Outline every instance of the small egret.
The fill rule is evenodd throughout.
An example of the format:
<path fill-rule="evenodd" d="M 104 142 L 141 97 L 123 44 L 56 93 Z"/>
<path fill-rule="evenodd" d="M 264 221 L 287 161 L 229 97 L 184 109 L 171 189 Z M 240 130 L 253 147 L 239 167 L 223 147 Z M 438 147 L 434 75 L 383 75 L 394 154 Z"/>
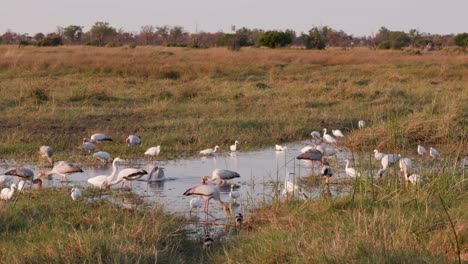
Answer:
<path fill-rule="evenodd" d="M 98 158 L 101 162 L 105 163 L 113 161 L 112 160 L 111 156 L 108 152 L 104 151 L 98 151 L 93 154 L 94 157 Z"/>
<path fill-rule="evenodd" d="M 219 148 L 219 146 L 215 146 L 214 149 L 206 149 L 199 152 L 202 155 L 214 155 L 212 154 L 216 153 Z"/>
<path fill-rule="evenodd" d="M 423 146 L 419 145 L 418 145 L 417 149 L 417 153 L 420 155 L 425 155 L 427 152 L 425 148 Z"/>
<path fill-rule="evenodd" d="M 311 135 L 313 139 L 320 140 L 322 139 L 322 137 L 320 133 L 321 132 L 315 131 L 313 131 L 309 134 Z"/>
<path fill-rule="evenodd" d="M 306 194 L 299 190 L 299 185 L 289 178 L 290 175 L 296 175 L 293 173 L 288 173 L 285 178 L 284 187 L 282 194 L 284 196 L 292 195 L 294 196 L 296 194 L 300 195 L 300 198 L 306 200 L 304 199 L 308 199 L 308 197 Z"/>
<path fill-rule="evenodd" d="M 113 162 L 112 165 L 113 169 L 110 175 L 99 175 L 88 179 L 87 181 L 95 187 L 100 188 L 109 188 L 109 183 L 113 180 L 115 176 L 117 171 L 117 167 L 116 166 L 117 162 L 123 161 L 125 160 L 118 158 L 120 157 L 116 157 Z"/>
<path fill-rule="evenodd" d="M 229 194 L 230 198 L 232 199 L 234 204 L 236 204 L 237 203 L 237 199 L 240 197 L 240 193 L 238 191 L 234 190 L 235 185 L 233 184 L 231 184 L 231 190 Z"/>
<path fill-rule="evenodd" d="M 74 201 L 79 200 L 82 198 L 82 194 L 80 190 L 77 188 L 72 188 L 71 191 L 71 195 L 70 195 L 71 197 Z"/>
<path fill-rule="evenodd" d="M 342 134 L 341 130 L 332 130 L 332 134 L 336 137 L 344 137 L 343 132 Z"/>
<path fill-rule="evenodd" d="M 126 139 L 126 145 L 129 147 L 133 147 L 141 144 L 141 137 L 136 135 L 129 135 Z"/>
<path fill-rule="evenodd" d="M 355 168 L 351 167 L 349 167 L 349 160 L 345 160 L 346 164 L 345 169 L 346 174 L 351 177 L 354 178 L 359 177 L 361 176 L 359 172 L 357 172 Z"/>
<path fill-rule="evenodd" d="M 378 151 L 377 149 L 374 149 L 374 156 L 376 160 L 382 160 L 382 158 L 387 154 Z"/>
<path fill-rule="evenodd" d="M 0 195 L 0 199 L 5 200 L 10 200 L 12 197 L 14 193 L 14 190 L 17 188 L 15 183 L 11 184 L 10 188 L 3 188 L 1 191 Z"/>
<path fill-rule="evenodd" d="M 430 157 L 435 158 L 440 158 L 440 154 L 435 148 L 431 147 L 430 146 L 430 150 L 429 153 Z"/>
<path fill-rule="evenodd" d="M 23 180 L 20 180 L 18 183 L 18 191 L 22 192 L 25 187 L 25 186 L 27 182 Z"/>
<path fill-rule="evenodd" d="M 93 134 L 90 138 L 84 138 L 83 141 L 86 142 L 96 143 L 100 143 L 108 141 L 113 141 L 111 137 L 106 135 L 107 134 L 99 133 L 95 133 L 97 134 Z"/>
<path fill-rule="evenodd" d="M 235 152 L 237 149 L 237 145 L 240 143 L 236 140 L 234 144 L 230 146 L 230 148 L 231 152 Z"/>
<path fill-rule="evenodd" d="M 226 180 L 228 180 L 241 177 L 240 176 L 240 174 L 236 172 L 228 170 L 224 170 L 216 169 L 212 171 L 211 178 L 207 178 L 210 176 L 204 176 L 203 179 L 213 181 L 220 180 L 221 185 L 222 184 L 224 184 Z"/>
<path fill-rule="evenodd" d="M 59 161 L 59 162 L 55 164 L 52 170 L 46 171 L 40 171 L 39 175 L 36 177 L 39 179 L 43 177 L 51 175 L 56 174 L 60 175 L 62 177 L 62 181 L 67 181 L 67 177 L 71 174 L 79 172 L 83 172 L 83 170 L 78 166 L 68 161 Z"/>
<path fill-rule="evenodd" d="M 359 129 L 363 129 L 366 125 L 366 122 L 363 120 L 359 120 L 358 123 L 358 127 Z"/>
<path fill-rule="evenodd" d="M 230 216 L 230 209 L 227 203 L 223 202 L 220 198 L 220 193 L 219 189 L 215 186 L 211 185 L 200 185 L 189 189 L 183 193 L 183 195 L 188 196 L 196 196 L 205 200 L 205 206 L 204 210 L 205 214 L 209 214 L 209 204 L 210 198 L 214 200 L 224 209 L 227 216 Z"/>
<path fill-rule="evenodd" d="M 288 148 L 287 147 L 279 145 L 276 144 L 275 146 L 275 150 L 278 151 L 284 151 Z"/>
<path fill-rule="evenodd" d="M 54 164 L 54 162 L 52 158 L 53 152 L 53 151 L 52 147 L 48 146 L 42 146 L 39 148 L 39 152 L 41 156 L 41 157 L 46 158 L 47 158 L 52 167 Z"/>
<path fill-rule="evenodd" d="M 154 156 L 158 156 L 160 152 L 161 148 L 159 144 L 158 146 L 154 147 L 152 147 L 146 150 L 145 155 Z"/>
<path fill-rule="evenodd" d="M 327 129 L 325 128 L 322 130 L 324 131 L 323 136 L 324 141 L 330 144 L 336 144 L 337 142 L 337 140 L 331 136 L 332 135 L 327 134 Z"/>

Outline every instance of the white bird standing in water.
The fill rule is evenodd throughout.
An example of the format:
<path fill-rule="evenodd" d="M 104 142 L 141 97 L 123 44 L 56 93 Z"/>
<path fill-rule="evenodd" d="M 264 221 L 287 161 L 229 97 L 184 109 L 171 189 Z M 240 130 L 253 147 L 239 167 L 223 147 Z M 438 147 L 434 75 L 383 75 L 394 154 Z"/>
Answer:
<path fill-rule="evenodd" d="M 303 199 L 308 199 L 308 197 L 306 194 L 299 190 L 299 185 L 294 182 L 290 179 L 289 178 L 290 175 L 294 175 L 294 173 L 288 173 L 285 178 L 284 187 L 282 194 L 284 196 L 292 195 L 294 196 L 296 194 L 300 195 L 300 198 Z"/>
<path fill-rule="evenodd" d="M 425 148 L 423 146 L 419 145 L 418 145 L 417 149 L 417 153 L 422 156 L 423 154 L 424 156 L 427 152 Z"/>
<path fill-rule="evenodd" d="M 374 156 L 376 160 L 382 160 L 382 158 L 387 154 L 378 151 L 377 149 L 374 149 Z"/>
<path fill-rule="evenodd" d="M 225 211 L 226 215 L 229 216 L 231 211 L 229 205 L 221 200 L 220 197 L 220 193 L 219 189 L 215 186 L 211 185 L 201 185 L 189 189 L 182 194 L 186 196 L 192 196 L 190 195 L 196 196 L 205 200 L 205 206 L 204 210 L 205 214 L 209 215 L 209 201 L 212 199 L 216 201 Z"/>
<path fill-rule="evenodd" d="M 233 201 L 235 205 L 237 203 L 237 199 L 240 197 L 240 193 L 238 191 L 234 190 L 235 185 L 233 184 L 231 184 L 231 190 L 229 194 L 230 197 Z"/>
<path fill-rule="evenodd" d="M 275 150 L 278 151 L 284 151 L 288 148 L 287 147 L 279 145 L 276 144 L 275 146 Z"/>
<path fill-rule="evenodd" d="M 337 142 L 337 140 L 331 136 L 332 135 L 327 134 L 327 129 L 325 128 L 322 130 L 324 131 L 323 136 L 324 141 L 330 144 L 336 144 Z"/>
<path fill-rule="evenodd" d="M 112 160 L 111 156 L 108 152 L 104 151 L 98 151 L 93 154 L 94 157 L 98 158 L 101 162 L 105 163 L 113 161 Z"/>
<path fill-rule="evenodd" d="M 87 181 L 95 187 L 100 188 L 109 188 L 109 183 L 113 180 L 115 176 L 117 171 L 117 167 L 116 166 L 117 162 L 123 161 L 125 160 L 118 158 L 120 157 L 116 157 L 113 162 L 112 165 L 113 169 L 110 175 L 99 175 L 88 179 Z"/>
<path fill-rule="evenodd" d="M 71 191 L 71 195 L 70 195 L 71 197 L 74 201 L 79 200 L 82 198 L 82 194 L 80 190 L 77 188 L 72 188 Z"/>
<path fill-rule="evenodd" d="M 0 199 L 5 200 L 10 200 L 12 197 L 14 193 L 14 191 L 17 187 L 16 188 L 16 184 L 12 183 L 14 184 L 11 184 L 10 188 L 3 188 L 1 191 L 0 195 Z"/>
<path fill-rule="evenodd" d="M 240 143 L 236 140 L 234 144 L 230 146 L 231 153 L 232 152 L 238 151 L 237 150 L 237 145 Z"/>
<path fill-rule="evenodd" d="M 354 178 L 359 177 L 361 176 L 359 172 L 357 172 L 355 168 L 351 167 L 349 167 L 349 160 L 345 160 L 346 164 L 345 169 L 346 174 L 351 177 Z"/>
<path fill-rule="evenodd" d="M 159 144 L 158 146 L 154 147 L 152 147 L 146 150 L 145 155 L 154 156 L 158 156 L 160 152 L 161 148 Z"/>
<path fill-rule="evenodd" d="M 129 135 L 126 139 L 126 145 L 129 147 L 133 147 L 141 144 L 141 137 L 136 135 Z"/>
<path fill-rule="evenodd" d="M 67 176 L 71 175 L 71 174 L 84 171 L 81 168 L 74 164 L 68 161 L 59 161 L 59 162 L 55 164 L 52 170 L 46 171 L 40 171 L 40 174 L 36 177 L 39 179 L 43 177 L 51 175 L 56 174 L 60 175 L 62 177 L 62 181 L 68 181 Z"/>
<path fill-rule="evenodd" d="M 430 157 L 435 158 L 440 158 L 440 154 L 435 148 L 431 147 L 430 146 L 430 151 L 429 153 Z"/>
<path fill-rule="evenodd" d="M 343 132 L 342 134 L 341 130 L 332 130 L 332 134 L 336 137 L 344 137 Z"/>
<path fill-rule="evenodd" d="M 215 146 L 214 149 L 206 149 L 199 152 L 202 155 L 214 155 L 212 154 L 216 153 L 219 148 L 219 146 Z"/>
<path fill-rule="evenodd" d="M 363 129 L 366 125 L 366 122 L 363 120 L 359 120 L 358 123 L 358 127 L 359 129 Z"/>
<path fill-rule="evenodd" d="M 52 147 L 48 146 L 42 146 L 39 148 L 39 152 L 41 156 L 41 157 L 46 158 L 47 158 L 52 167 L 54 164 L 54 160 L 52 159 L 53 151 Z"/>

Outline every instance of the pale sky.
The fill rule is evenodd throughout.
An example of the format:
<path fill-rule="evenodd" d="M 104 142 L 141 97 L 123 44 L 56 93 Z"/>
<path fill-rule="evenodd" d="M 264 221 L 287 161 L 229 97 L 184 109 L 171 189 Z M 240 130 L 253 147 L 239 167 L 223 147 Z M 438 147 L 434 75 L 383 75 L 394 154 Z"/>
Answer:
<path fill-rule="evenodd" d="M 143 25 L 163 26 L 183 26 L 188 32 L 195 32 L 198 24 L 198 31 L 213 32 L 221 31 L 230 32 L 231 25 L 238 27 L 257 28 L 267 30 L 276 30 L 292 29 L 299 33 L 306 32 L 313 26 L 328 26 L 356 36 L 375 34 L 380 27 L 384 26 L 391 30 L 400 30 L 407 31 L 413 27 L 422 32 L 437 34 L 444 34 L 468 32 L 468 0 L 299 0 L 168 0 L 164 1 L 156 0 L 0 0 L 0 35 L 9 29 L 15 32 L 34 34 L 40 32 L 47 33 L 54 32 L 58 26 L 81 25 L 87 32 L 96 21 L 109 22 L 111 26 L 133 32 L 138 32 Z"/>

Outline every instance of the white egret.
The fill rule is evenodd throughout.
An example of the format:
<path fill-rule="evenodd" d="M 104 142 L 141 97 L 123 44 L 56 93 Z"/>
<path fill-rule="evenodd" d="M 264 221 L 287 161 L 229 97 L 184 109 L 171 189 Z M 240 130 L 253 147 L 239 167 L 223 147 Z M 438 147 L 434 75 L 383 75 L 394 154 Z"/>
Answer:
<path fill-rule="evenodd" d="M 300 198 L 303 199 L 308 199 L 308 196 L 299 189 L 299 185 L 289 178 L 290 175 L 294 175 L 294 173 L 288 173 L 285 178 L 284 187 L 282 194 L 284 196 L 292 195 L 294 196 L 296 194 L 300 195 Z"/>
<path fill-rule="evenodd" d="M 3 188 L 0 193 L 0 199 L 5 200 L 10 200 L 12 197 L 14 193 L 14 190 L 17 188 L 15 183 L 14 183 L 12 184 L 11 184 L 10 188 Z"/>
<path fill-rule="evenodd" d="M 199 198 L 192 198 L 189 203 L 190 207 L 190 212 L 194 209 L 199 210 L 197 209 L 203 205 L 203 199 Z"/>
<path fill-rule="evenodd" d="M 361 176 L 360 172 L 357 172 L 355 168 L 351 167 L 349 167 L 349 160 L 345 160 L 346 164 L 345 169 L 346 174 L 351 177 L 354 178 L 359 177 Z"/>
<path fill-rule="evenodd" d="M 234 190 L 235 185 L 233 184 L 231 184 L 231 189 L 229 195 L 231 199 L 232 199 L 234 204 L 238 203 L 237 202 L 237 200 L 240 196 L 240 193 L 238 191 Z"/>
<path fill-rule="evenodd" d="M 374 156 L 376 160 L 382 160 L 382 158 L 387 154 L 378 151 L 377 149 L 374 149 Z"/>
<path fill-rule="evenodd" d="M 400 175 L 403 174 L 403 175 L 406 180 L 409 176 L 411 172 L 412 166 L 412 161 L 408 158 L 403 158 L 399 160 L 400 174 Z"/>
<path fill-rule="evenodd" d="M 199 152 L 202 155 L 214 155 L 212 154 L 216 153 L 219 148 L 219 146 L 215 146 L 214 149 L 206 149 Z"/>
<path fill-rule="evenodd" d="M 332 130 L 332 134 L 336 137 L 344 137 L 343 132 L 342 134 L 341 130 Z"/>
<path fill-rule="evenodd" d="M 337 140 L 331 136 L 332 135 L 327 134 L 327 129 L 325 128 L 322 130 L 324 131 L 323 136 L 324 141 L 330 144 L 336 144 L 337 142 Z"/>
<path fill-rule="evenodd" d="M 279 145 L 276 144 L 275 146 L 275 150 L 278 151 L 284 151 L 288 148 L 287 147 Z"/>
<path fill-rule="evenodd" d="M 161 150 L 161 148 L 159 144 L 158 146 L 154 147 L 150 147 L 149 150 L 148 148 L 144 154 L 146 155 L 153 156 L 158 156 Z"/>
<path fill-rule="evenodd" d="M 234 144 L 230 146 L 230 148 L 231 152 L 235 152 L 237 150 L 237 146 L 239 143 L 240 142 L 236 140 Z"/>

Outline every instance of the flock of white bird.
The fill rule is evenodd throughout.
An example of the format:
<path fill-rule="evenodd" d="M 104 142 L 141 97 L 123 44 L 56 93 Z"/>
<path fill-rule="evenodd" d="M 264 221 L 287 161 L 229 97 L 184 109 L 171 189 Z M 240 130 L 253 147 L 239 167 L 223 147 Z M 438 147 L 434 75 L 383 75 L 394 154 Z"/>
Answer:
<path fill-rule="evenodd" d="M 110 154 L 97 147 L 105 142 L 112 141 L 112 138 L 102 133 L 97 133 L 88 138 L 84 138 L 82 144 L 79 148 L 93 155 L 103 162 L 112 162 L 112 172 L 108 175 L 98 175 L 88 179 L 88 183 L 97 188 L 107 188 L 120 182 L 124 188 L 125 183 L 129 182 L 131 187 L 133 181 L 139 179 L 144 175 L 148 175 L 148 181 L 160 181 L 165 180 L 164 168 L 157 166 L 148 174 L 145 170 L 138 168 L 124 168 L 117 173 L 117 163 L 125 161 L 118 157 L 113 160 Z M 12 199 L 15 189 L 22 191 L 26 182 L 32 185 L 37 184 L 39 189 L 42 187 L 42 179 L 56 174 L 62 176 L 62 181 L 66 181 L 69 175 L 83 171 L 80 167 L 68 161 L 60 161 L 55 163 L 53 159 L 53 149 L 49 146 L 41 146 L 38 151 L 42 157 L 47 159 L 52 166 L 52 170 L 42 170 L 35 178 L 33 171 L 28 168 L 17 168 L 6 171 L 4 176 L 0 176 L 0 184 L 8 183 L 13 176 L 20 179 L 18 185 L 14 183 L 8 188 L 1 189 L 0 198 L 6 200 Z M 201 184 L 187 190 L 183 194 L 187 196 L 196 196 L 189 203 L 191 211 L 204 205 L 204 214 L 209 215 L 209 203 L 212 198 L 230 217 L 231 211 L 229 204 L 221 200 L 219 187 L 213 182 L 219 181 L 220 186 L 224 184 L 229 180 L 240 177 L 239 173 L 232 171 L 215 169 L 210 176 L 201 177 Z M 311 137 L 320 142 L 315 147 L 307 146 L 301 149 L 302 154 L 296 158 L 320 163 L 320 173 L 325 179 L 328 187 L 334 172 L 327 159 L 338 154 L 337 144 L 339 139 L 345 137 L 341 130 L 332 130 L 333 137 L 324 127 L 322 134 L 317 131 L 310 132 Z M 398 163 L 400 168 L 400 175 L 404 176 L 406 182 L 410 182 L 414 184 L 420 184 L 424 181 L 420 175 L 412 173 L 412 163 L 410 159 L 399 154 L 384 154 L 375 149 L 374 153 L 375 159 L 381 161 L 382 168 L 376 174 L 381 177 L 385 175 L 390 166 Z M 291 181 L 288 174 L 285 181 L 283 194 L 298 191 L 297 185 Z M 361 172 L 350 166 L 349 160 L 345 160 L 346 164 L 344 170 L 349 177 L 355 178 L 361 176 Z M 141 136 L 131 135 L 126 138 L 125 144 L 129 147 L 141 145 Z M 240 197 L 240 193 L 234 189 L 236 185 L 232 184 L 229 196 L 235 204 Z M 213 155 L 221 148 L 217 146 L 210 148 L 199 151 L 200 155 Z M 145 155 L 156 156 L 160 154 L 161 149 L 159 145 L 146 150 Z M 78 200 L 83 197 L 79 188 L 73 187 L 70 194 L 73 200 Z M 440 158 L 439 152 L 431 147 L 429 153 L 431 158 Z M 236 140 L 229 148 L 232 154 L 236 152 L 240 143 Z M 426 149 L 419 144 L 416 152 L 420 155 L 426 155 Z M 275 144 L 275 151 L 286 151 L 287 147 Z M 360 129 L 365 127 L 366 121 L 360 120 L 357 125 Z M 237 213 L 236 222 L 242 222 L 243 217 L 241 213 Z"/>

